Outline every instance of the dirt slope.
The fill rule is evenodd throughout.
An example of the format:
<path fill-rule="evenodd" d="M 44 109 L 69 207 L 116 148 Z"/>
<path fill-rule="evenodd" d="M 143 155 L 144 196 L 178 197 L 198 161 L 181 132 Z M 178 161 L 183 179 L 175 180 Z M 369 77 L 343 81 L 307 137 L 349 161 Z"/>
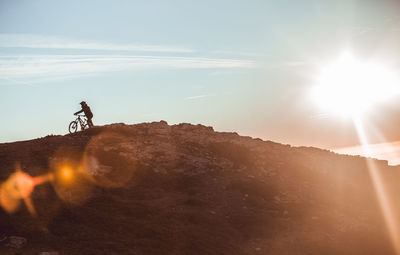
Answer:
<path fill-rule="evenodd" d="M 57 167 L 66 162 L 76 171 L 84 171 L 85 175 L 77 174 L 72 184 L 64 185 L 55 181 L 37 186 L 31 196 L 38 213 L 35 218 L 22 206 L 16 213 L 8 214 L 0 210 L 0 228 L 8 235 L 25 237 L 28 241 L 26 246 L 19 249 L 6 247 L 6 241 L 0 242 L 0 254 L 38 254 L 55 250 L 58 254 L 394 254 L 387 228 L 366 161 L 362 157 L 345 156 L 314 148 L 296 147 L 240 136 L 235 133 L 222 133 L 201 125 L 182 124 L 169 126 L 165 121 L 133 125 L 115 124 L 64 136 L 51 136 L 29 141 L 0 144 L 0 178 L 5 181 L 15 170 L 15 165 L 18 161 L 23 171 L 36 176 L 56 171 Z M 399 169 L 395 167 L 389 167 L 385 161 L 371 160 L 383 180 L 391 202 L 396 205 L 396 194 L 400 194 L 396 181 Z M 394 206 L 394 215 L 399 215 L 400 209 Z"/>

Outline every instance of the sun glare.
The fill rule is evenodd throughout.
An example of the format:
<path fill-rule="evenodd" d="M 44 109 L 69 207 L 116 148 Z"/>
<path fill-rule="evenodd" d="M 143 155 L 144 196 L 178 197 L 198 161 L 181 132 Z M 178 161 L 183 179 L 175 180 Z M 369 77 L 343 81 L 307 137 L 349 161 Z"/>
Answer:
<path fill-rule="evenodd" d="M 67 167 L 63 167 L 65 168 L 62 168 L 61 172 L 61 176 L 63 180 L 67 182 L 71 180 L 73 176 L 73 172 L 72 172 L 71 168 Z"/>
<path fill-rule="evenodd" d="M 355 118 L 359 117 L 378 104 L 387 100 L 392 96 L 399 92 L 397 84 L 398 79 L 394 72 L 377 63 L 367 62 L 363 62 L 356 60 L 350 53 L 344 53 L 335 61 L 322 69 L 317 79 L 317 85 L 313 88 L 312 93 L 313 98 L 322 109 L 342 116 Z"/>

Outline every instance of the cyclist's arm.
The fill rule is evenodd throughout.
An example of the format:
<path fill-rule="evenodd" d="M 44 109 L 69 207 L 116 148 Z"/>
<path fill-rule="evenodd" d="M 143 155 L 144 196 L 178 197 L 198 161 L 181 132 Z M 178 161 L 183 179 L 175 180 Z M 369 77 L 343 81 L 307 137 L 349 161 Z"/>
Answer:
<path fill-rule="evenodd" d="M 73 114 L 76 115 L 83 112 L 83 109 L 79 111 L 75 113 Z"/>

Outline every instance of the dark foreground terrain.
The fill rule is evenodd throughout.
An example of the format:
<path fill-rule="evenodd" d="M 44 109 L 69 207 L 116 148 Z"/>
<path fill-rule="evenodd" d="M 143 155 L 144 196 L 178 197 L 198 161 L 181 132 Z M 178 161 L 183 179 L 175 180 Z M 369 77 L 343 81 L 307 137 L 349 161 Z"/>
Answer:
<path fill-rule="evenodd" d="M 37 211 L 37 217 L 32 216 L 23 204 L 16 213 L 8 214 L 0 209 L 0 228 L 8 236 L 24 237 L 28 243 L 19 247 L 10 247 L 9 239 L 0 242 L 0 254 L 226 254 L 394 254 L 392 243 L 366 159 L 361 157 L 346 156 L 315 148 L 295 147 L 229 133 L 214 132 L 212 128 L 199 125 L 182 124 L 170 126 L 164 121 L 134 125 L 114 124 L 64 136 L 51 136 L 29 141 L 0 144 L 0 178 L 5 181 L 15 170 L 15 163 L 19 163 L 23 171 L 35 176 L 57 171 L 62 164 L 68 164 L 76 174 L 64 183 L 56 180 L 37 186 L 31 196 Z M 377 168 L 394 211 L 393 217 L 397 217 L 400 211 L 396 204 L 400 190 L 398 186 L 399 168 L 387 166 L 385 161 L 370 160 L 370 164 Z"/>

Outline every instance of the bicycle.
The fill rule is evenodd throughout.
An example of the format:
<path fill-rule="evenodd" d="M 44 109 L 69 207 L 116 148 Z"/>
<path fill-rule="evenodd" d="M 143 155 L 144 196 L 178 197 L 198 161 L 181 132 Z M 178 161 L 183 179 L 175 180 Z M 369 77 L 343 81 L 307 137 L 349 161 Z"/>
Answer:
<path fill-rule="evenodd" d="M 89 128 L 89 126 L 87 122 L 87 117 L 86 119 L 85 115 L 77 115 L 77 118 L 69 124 L 69 131 L 71 134 L 77 132 L 78 128 L 78 123 L 80 124 L 81 130 L 82 131 Z"/>

